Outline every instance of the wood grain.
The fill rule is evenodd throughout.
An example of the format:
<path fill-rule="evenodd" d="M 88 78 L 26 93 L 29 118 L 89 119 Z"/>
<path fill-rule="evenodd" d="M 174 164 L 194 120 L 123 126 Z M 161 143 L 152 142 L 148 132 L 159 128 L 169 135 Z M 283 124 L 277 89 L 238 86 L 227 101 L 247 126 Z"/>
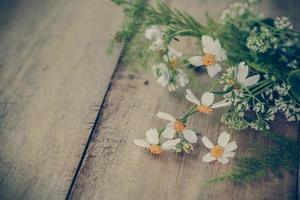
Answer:
<path fill-rule="evenodd" d="M 213 200 L 221 199 L 226 200 L 237 199 L 254 200 L 267 199 L 272 200 L 297 199 L 297 173 L 285 173 L 282 178 L 266 177 L 263 181 L 245 185 L 239 185 L 226 182 L 206 188 L 201 185 L 205 180 L 222 174 L 232 167 L 233 161 L 227 166 L 222 166 L 218 163 L 208 164 L 202 162 L 202 157 L 208 150 L 202 145 L 198 145 L 190 156 L 177 156 L 170 152 L 160 157 L 154 157 L 132 143 L 134 138 L 145 138 L 145 131 L 150 128 L 161 127 L 166 124 L 154 116 L 159 111 L 164 111 L 179 117 L 191 106 L 183 97 L 183 90 L 170 94 L 163 88 L 159 86 L 150 71 L 131 71 L 128 66 L 120 66 L 109 93 L 102 116 L 95 133 L 86 158 L 75 185 L 72 195 L 72 199 L 86 199 L 125 200 L 158 199 L 171 200 L 175 199 L 182 200 L 208 199 Z M 205 11 L 213 12 L 211 16 L 216 17 L 228 1 L 222 1 L 212 0 L 208 1 L 180 0 L 167 1 L 171 5 L 191 13 L 203 22 Z M 191 120 L 189 125 L 199 132 L 199 137 L 204 134 L 215 141 L 220 132 L 225 130 L 234 132 L 219 122 L 220 110 L 210 115 L 200 114 Z M 278 7 L 276 3 L 268 1 L 259 8 L 267 11 L 268 15 L 288 14 L 296 12 L 295 4 L 291 1 L 287 3 L 289 10 Z M 238 157 L 245 151 L 247 141 L 257 141 L 257 133 L 250 130 L 239 134 L 234 134 L 232 138 L 239 144 Z M 297 123 L 287 124 L 284 120 L 278 119 L 273 128 L 290 136 L 297 137 Z M 190 53 L 197 53 L 196 49 L 192 48 L 194 41 L 190 39 L 181 40 L 181 44 L 174 45 L 180 50 Z M 199 96 L 210 81 L 205 74 L 199 76 L 203 82 L 203 88 L 199 88 Z"/>
<path fill-rule="evenodd" d="M 95 120 L 98 110 L 106 92 L 119 55 L 119 49 L 110 58 L 106 53 L 107 44 L 111 36 L 120 26 L 122 19 L 122 11 L 109 1 L 91 0 L 87 1 L 77 0 L 62 0 L 50 1 L 28 0 L 24 1 L 16 0 L 11 1 L 5 0 L 0 2 L 5 11 L 0 14 L 0 130 L 0 199 L 64 199 L 90 132 L 90 128 Z"/>

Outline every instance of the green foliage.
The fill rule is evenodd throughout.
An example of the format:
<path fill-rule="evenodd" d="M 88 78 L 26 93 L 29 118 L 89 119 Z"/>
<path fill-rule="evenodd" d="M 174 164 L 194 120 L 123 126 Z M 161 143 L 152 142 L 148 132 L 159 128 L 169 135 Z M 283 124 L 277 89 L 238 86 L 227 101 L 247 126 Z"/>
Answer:
<path fill-rule="evenodd" d="M 277 176 L 282 176 L 282 169 L 291 171 L 295 170 L 299 164 L 299 157 L 300 153 L 299 150 L 298 141 L 294 139 L 287 137 L 281 135 L 277 133 L 266 132 L 262 132 L 261 136 L 269 141 L 271 144 L 264 146 L 253 144 L 250 150 L 252 156 L 246 156 L 238 158 L 232 170 L 228 173 L 222 176 L 217 177 L 206 182 L 207 185 L 211 184 L 216 183 L 227 180 L 234 182 L 241 183 L 245 183 L 259 180 L 265 176 L 270 172 Z"/>
<path fill-rule="evenodd" d="M 164 35 L 166 43 L 168 43 L 177 36 L 192 36 L 200 38 L 204 34 L 208 34 L 209 32 L 205 26 L 203 26 L 192 17 L 188 13 L 182 12 L 176 9 L 171 9 L 167 4 L 163 3 L 157 2 L 157 8 L 149 5 L 145 11 L 145 24 L 148 26 L 153 25 L 157 25 L 166 26 L 166 30 Z"/>
<path fill-rule="evenodd" d="M 288 80 L 290 84 L 292 87 L 292 96 L 295 100 L 296 101 L 300 104 L 300 86 L 299 88 L 300 82 L 300 69 L 296 69 L 298 70 L 294 70 L 290 72 L 288 76 Z"/>
<path fill-rule="evenodd" d="M 124 51 L 126 52 L 127 45 L 129 44 L 136 33 L 138 33 L 139 29 L 143 22 L 144 10 L 147 4 L 147 0 L 110 0 L 113 2 L 122 7 L 125 17 L 121 28 L 115 35 L 110 44 L 108 48 L 108 53 L 112 52 L 117 42 L 118 43 L 123 43 L 126 45 Z"/>
<path fill-rule="evenodd" d="M 269 127 L 268 122 L 274 120 L 276 112 L 282 112 L 290 122 L 299 120 L 300 112 L 299 113 L 300 93 L 299 87 L 300 81 L 300 73 L 299 69 L 300 57 L 300 34 L 290 29 L 288 24 L 284 27 L 275 25 L 281 21 L 267 18 L 262 18 L 246 6 L 259 2 L 255 0 L 243 0 L 244 4 L 236 4 L 230 8 L 221 23 L 215 21 L 207 16 L 207 24 L 202 24 L 195 20 L 190 14 L 175 9 L 171 9 L 167 4 L 158 2 L 155 7 L 147 4 L 145 0 L 111 0 L 123 8 L 126 17 L 121 29 L 112 41 L 125 43 L 125 51 L 123 62 L 133 61 L 138 63 L 138 67 L 144 68 L 154 61 L 158 61 L 166 65 L 170 85 L 176 83 L 178 77 L 175 72 L 180 67 L 184 67 L 189 79 L 189 87 L 196 89 L 207 87 L 206 83 L 201 82 L 196 72 L 202 72 L 203 67 L 191 67 L 187 62 L 187 57 L 183 57 L 179 62 L 181 66 L 171 66 L 162 59 L 169 53 L 168 46 L 173 40 L 178 40 L 181 35 L 195 38 L 201 49 L 201 36 L 208 35 L 219 40 L 226 52 L 228 60 L 222 63 L 225 71 L 220 79 L 224 87 L 223 91 L 213 91 L 215 95 L 221 96 L 227 101 L 231 102 L 233 106 L 228 111 L 223 113 L 221 121 L 238 130 L 242 130 L 249 127 L 263 131 L 260 135 L 270 141 L 270 145 L 255 144 L 250 150 L 252 156 L 245 156 L 238 159 L 233 169 L 227 174 L 208 181 L 209 184 L 227 180 L 240 183 L 245 183 L 259 179 L 271 173 L 281 175 L 283 169 L 292 170 L 299 165 L 299 153 L 298 142 L 290 138 L 266 131 Z M 163 31 L 164 49 L 156 52 L 149 50 L 150 43 L 144 39 L 144 30 L 154 25 L 160 27 Z M 244 87 L 239 84 L 235 84 L 236 78 L 235 69 L 243 61 L 250 69 L 249 76 L 260 75 L 260 82 L 248 87 Z M 177 152 L 188 152 L 190 147 L 182 143 L 175 148 Z M 246 3 L 242 14 L 235 9 Z M 210 90 L 214 88 L 214 83 Z"/>

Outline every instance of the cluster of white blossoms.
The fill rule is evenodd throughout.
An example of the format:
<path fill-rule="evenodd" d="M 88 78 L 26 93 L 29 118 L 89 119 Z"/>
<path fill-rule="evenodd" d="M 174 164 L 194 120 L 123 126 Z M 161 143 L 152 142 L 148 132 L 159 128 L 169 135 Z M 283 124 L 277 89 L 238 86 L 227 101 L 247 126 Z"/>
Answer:
<path fill-rule="evenodd" d="M 231 102 L 221 101 L 214 104 L 214 96 L 212 93 L 208 92 L 203 93 L 200 100 L 188 89 L 185 96 L 187 100 L 194 104 L 190 110 L 181 118 L 177 118 L 169 114 L 162 112 L 158 112 L 157 115 L 158 118 L 168 121 L 165 127 L 159 131 L 156 129 L 149 129 L 146 133 L 146 139 L 144 140 L 134 139 L 133 142 L 137 145 L 142 147 L 150 153 L 154 155 L 159 155 L 168 150 L 173 150 L 178 153 L 183 153 L 181 152 L 190 153 L 193 149 L 193 145 L 198 142 L 198 137 L 195 131 L 187 127 L 187 119 L 194 114 L 199 113 L 205 113 L 207 114 L 213 112 L 213 109 L 224 107 L 231 105 Z M 218 139 L 218 145 L 213 145 L 207 137 L 202 137 L 202 141 L 205 146 L 210 149 L 210 153 L 203 156 L 203 162 L 210 162 L 216 160 L 223 164 L 227 164 L 229 162 L 228 157 L 234 157 L 235 153 L 234 151 L 237 147 L 236 142 L 229 142 L 230 135 L 226 132 L 222 132 Z"/>
<path fill-rule="evenodd" d="M 289 19 L 290 18 L 283 16 L 285 17 L 276 17 L 274 23 L 275 27 L 282 30 L 292 30 L 293 28 L 293 26 Z"/>
<path fill-rule="evenodd" d="M 275 106 L 277 110 L 278 111 L 283 113 L 289 122 L 290 121 L 298 121 L 300 118 L 300 109 L 293 101 L 289 100 L 287 101 L 282 98 L 280 98 L 275 100 Z"/>
<path fill-rule="evenodd" d="M 299 68 L 299 64 L 297 60 L 293 59 L 295 60 L 293 60 L 287 64 L 287 68 L 288 67 L 295 69 Z"/>
<path fill-rule="evenodd" d="M 234 18 L 242 16 L 247 12 L 251 11 L 251 8 L 248 3 L 238 2 L 231 4 L 229 8 L 223 11 L 221 16 L 221 20 L 224 21 L 230 20 Z"/>
<path fill-rule="evenodd" d="M 177 90 L 180 87 L 185 87 L 189 82 L 187 76 L 182 69 L 179 69 L 181 62 L 182 53 L 169 46 L 165 46 L 163 39 L 163 33 L 157 26 L 153 26 L 145 31 L 146 38 L 152 41 L 152 43 L 149 48 L 152 51 L 163 53 L 165 53 L 163 56 L 163 62 L 160 63 L 153 66 L 152 68 L 154 75 L 158 78 L 157 82 L 163 87 L 167 86 L 170 92 Z"/>
<path fill-rule="evenodd" d="M 299 108 L 293 101 L 284 97 L 288 95 L 291 86 L 286 84 L 278 85 L 274 85 L 273 88 L 268 88 L 260 95 L 262 99 L 258 98 L 250 92 L 250 88 L 254 88 L 261 79 L 259 74 L 250 74 L 249 68 L 245 62 L 241 62 L 235 67 L 227 68 L 221 76 L 220 83 L 224 85 L 223 90 L 223 101 L 214 104 L 214 94 L 210 92 L 204 93 L 200 101 L 195 97 L 190 90 L 187 90 L 186 98 L 190 101 L 194 103 L 199 112 L 209 113 L 215 108 L 233 105 L 227 115 L 223 115 L 221 120 L 232 127 L 240 130 L 249 127 L 259 130 L 269 129 L 268 121 L 274 120 L 276 112 L 282 112 L 289 121 L 295 121 L 300 119 Z M 150 48 L 153 51 L 158 51 L 162 58 L 162 62 L 152 67 L 153 72 L 158 78 L 157 82 L 164 87 L 168 87 L 169 91 L 174 91 L 181 87 L 185 87 L 189 82 L 188 77 L 181 68 L 185 59 L 192 65 L 198 67 L 204 67 L 207 71 L 209 76 L 213 77 L 222 72 L 222 63 L 228 59 L 226 53 L 219 40 L 207 35 L 201 36 L 201 43 L 202 51 L 199 55 L 188 58 L 184 58 L 183 53 L 178 51 L 171 47 L 164 44 L 162 31 L 157 27 L 151 27 L 145 31 L 146 37 L 152 41 Z M 288 47 L 287 41 L 279 41 L 267 27 L 261 27 L 258 29 L 253 29 L 247 40 L 246 46 L 254 52 L 264 53 L 269 49 L 276 49 L 278 44 Z M 230 8 L 239 12 L 235 14 L 242 15 L 248 8 L 246 3 L 239 3 L 234 5 Z M 188 151 L 193 143 L 187 134 L 182 134 L 183 136 L 187 135 L 184 142 L 184 151 Z M 257 118 L 251 121 L 245 120 L 245 112 L 247 111 L 256 113 Z M 279 22 L 287 24 L 286 18 L 279 18 L 274 22 L 279 27 Z M 291 61 L 288 67 L 296 68 L 298 63 L 297 61 Z M 263 81 L 270 80 L 267 73 L 263 78 Z M 264 100 L 265 95 L 270 102 Z M 186 127 L 184 122 L 181 127 Z M 167 136 L 165 131 L 162 136 Z M 274 92 L 277 96 L 274 100 Z M 168 126 L 167 131 L 172 130 Z M 174 129 L 176 134 L 179 131 Z M 176 125 L 180 124 L 173 121 Z M 183 129 L 186 131 L 191 132 L 187 129 Z M 172 123 L 171 127 L 175 126 Z"/>
<path fill-rule="evenodd" d="M 281 84 L 277 84 L 265 91 L 265 96 L 275 105 L 271 106 L 269 104 L 270 108 L 269 109 L 273 110 L 274 114 L 274 116 L 276 112 L 280 112 L 285 115 L 286 119 L 289 121 L 296 121 L 300 119 L 300 107 L 296 105 L 297 104 L 288 98 L 290 89 L 291 89 L 291 86 L 286 84 L 287 83 L 283 83 Z M 274 95 L 274 93 L 277 97 L 275 100 Z"/>
<path fill-rule="evenodd" d="M 238 147 L 235 141 L 229 142 L 230 138 L 230 134 L 226 132 L 222 132 L 218 138 L 217 145 L 215 145 L 205 136 L 202 137 L 202 143 L 211 151 L 205 154 L 202 158 L 203 161 L 206 162 L 218 161 L 224 165 L 229 163 L 229 158 L 234 157 L 236 153 L 235 151 Z M 181 138 L 171 139 L 163 139 L 162 143 L 160 137 L 159 132 L 155 129 L 149 129 L 146 133 L 146 139 L 142 140 L 138 139 L 133 140 L 134 144 L 143 148 L 151 154 L 157 156 L 161 155 L 166 151 L 172 150 L 176 150 L 177 145 L 181 143 Z M 192 149 L 191 144 L 188 148 Z"/>
<path fill-rule="evenodd" d="M 169 91 L 174 91 L 181 87 L 185 87 L 189 82 L 187 76 L 182 69 L 180 69 L 183 59 L 182 60 L 183 53 L 178 51 L 171 47 L 164 44 L 163 37 L 163 33 L 157 26 L 153 26 L 150 28 L 145 30 L 145 37 L 153 42 L 150 46 L 150 50 L 158 52 L 163 55 L 162 58 L 162 62 L 153 66 L 152 68 L 154 75 L 158 78 L 157 82 L 163 87 L 168 87 Z M 214 40 L 211 36 L 203 35 L 201 39 L 202 43 L 202 55 L 192 57 L 187 60 L 193 65 L 196 66 L 201 66 L 206 68 L 209 76 L 214 77 L 218 73 L 222 71 L 220 63 L 228 59 L 225 50 L 221 46 L 219 39 Z"/>
<path fill-rule="evenodd" d="M 260 29 L 256 29 L 256 28 L 252 30 L 252 34 L 247 38 L 247 41 L 246 46 L 251 50 L 255 52 L 264 53 L 269 49 L 272 48 L 277 49 L 279 44 L 278 38 L 275 36 L 273 34 L 269 29 L 265 27 L 261 27 Z"/>

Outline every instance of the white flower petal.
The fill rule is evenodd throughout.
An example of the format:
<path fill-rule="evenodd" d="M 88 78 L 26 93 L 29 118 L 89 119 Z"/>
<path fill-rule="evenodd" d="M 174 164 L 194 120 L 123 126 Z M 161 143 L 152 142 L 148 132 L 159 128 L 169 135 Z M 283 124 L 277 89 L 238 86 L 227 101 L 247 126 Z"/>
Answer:
<path fill-rule="evenodd" d="M 183 131 L 183 135 L 186 140 L 191 143 L 196 143 L 198 139 L 196 133 L 193 131 L 188 129 L 184 129 Z"/>
<path fill-rule="evenodd" d="M 218 138 L 218 145 L 223 146 L 221 147 L 225 147 L 228 143 L 230 138 L 230 134 L 229 134 L 226 132 L 222 132 Z"/>
<path fill-rule="evenodd" d="M 195 96 L 190 89 L 187 89 L 186 92 L 186 96 L 185 94 L 186 99 L 195 104 L 199 105 L 200 103 L 200 102 Z"/>
<path fill-rule="evenodd" d="M 179 137 L 178 139 L 168 140 L 161 145 L 161 147 L 164 151 L 165 150 L 173 149 L 181 140 Z"/>
<path fill-rule="evenodd" d="M 210 92 L 207 92 L 203 93 L 203 94 L 201 98 L 201 103 L 206 106 L 208 106 L 212 105 L 212 104 L 214 100 L 214 94 Z"/>
<path fill-rule="evenodd" d="M 225 157 L 220 157 L 222 158 L 218 158 L 217 161 L 218 161 L 224 165 L 228 163 L 229 163 L 229 159 Z"/>
<path fill-rule="evenodd" d="M 157 129 L 149 129 L 146 133 L 146 141 L 151 144 L 154 144 L 155 145 L 159 143 L 159 135 Z"/>
<path fill-rule="evenodd" d="M 232 103 L 225 100 L 218 102 L 213 104 L 213 105 L 210 107 L 214 109 L 217 108 L 230 106 Z"/>
<path fill-rule="evenodd" d="M 227 60 L 227 57 L 226 52 L 222 47 L 219 53 L 219 54 L 216 55 L 216 61 L 220 62 L 223 61 Z"/>
<path fill-rule="evenodd" d="M 168 61 L 169 60 L 167 55 L 164 55 L 163 57 L 163 61 L 167 63 Z"/>
<path fill-rule="evenodd" d="M 214 148 L 214 144 L 205 136 L 203 136 L 202 139 L 203 144 L 208 148 L 210 149 Z"/>
<path fill-rule="evenodd" d="M 163 49 L 164 45 L 164 44 L 163 40 L 159 39 L 158 39 L 154 42 L 153 42 L 149 48 L 150 50 L 154 51 L 158 51 L 162 49 Z"/>
<path fill-rule="evenodd" d="M 162 132 L 162 136 L 167 139 L 173 139 L 176 131 L 173 126 L 166 126 L 165 130 Z"/>
<path fill-rule="evenodd" d="M 162 33 L 160 29 L 156 26 L 152 26 L 152 27 L 145 30 L 145 37 L 148 39 L 153 40 L 162 39 Z"/>
<path fill-rule="evenodd" d="M 246 62 L 243 62 L 239 63 L 237 71 L 237 81 L 240 83 L 242 83 L 246 78 L 248 76 L 249 70 L 248 66 L 244 63 Z"/>
<path fill-rule="evenodd" d="M 183 54 L 184 53 L 180 52 L 169 46 L 168 48 L 169 52 L 168 50 L 168 56 L 171 57 L 180 58 Z"/>
<path fill-rule="evenodd" d="M 211 46 L 213 46 L 214 42 L 213 38 L 207 35 L 203 35 L 201 38 L 202 43 L 203 51 L 205 54 L 211 53 Z"/>
<path fill-rule="evenodd" d="M 236 153 L 234 152 L 224 152 L 223 157 L 234 157 Z"/>
<path fill-rule="evenodd" d="M 136 146 L 144 147 L 145 148 L 149 146 L 149 143 L 145 142 L 147 141 L 136 139 L 133 140 L 134 144 L 138 145 Z"/>
<path fill-rule="evenodd" d="M 237 149 L 237 145 L 235 141 L 233 141 L 229 143 L 224 147 L 225 152 L 229 152 L 233 151 Z"/>
<path fill-rule="evenodd" d="M 178 78 L 177 82 L 179 86 L 183 87 L 189 83 L 189 81 L 186 74 L 181 70 L 179 69 L 177 69 L 178 74 L 177 76 L 177 80 Z"/>
<path fill-rule="evenodd" d="M 178 86 L 173 84 L 169 84 L 168 86 L 168 90 L 171 92 L 173 92 L 177 90 L 178 88 Z"/>
<path fill-rule="evenodd" d="M 188 61 L 194 66 L 202 66 L 203 65 L 202 61 L 202 57 L 200 56 L 195 56 L 188 59 Z"/>
<path fill-rule="evenodd" d="M 176 118 L 169 114 L 162 112 L 158 112 L 156 116 L 159 118 L 173 122 L 177 121 L 176 120 Z"/>
<path fill-rule="evenodd" d="M 241 83 L 244 87 L 248 87 L 253 85 L 257 83 L 259 81 L 260 77 L 259 73 L 258 75 L 254 75 L 250 77 L 249 77 L 246 79 Z"/>
<path fill-rule="evenodd" d="M 166 71 L 162 71 L 160 76 L 157 81 L 162 87 L 166 87 L 168 85 L 170 77 L 169 78 L 169 73 Z"/>
<path fill-rule="evenodd" d="M 217 39 L 216 39 L 211 46 L 210 52 L 208 52 L 214 55 L 219 55 L 221 51 L 221 45 L 219 40 Z"/>
<path fill-rule="evenodd" d="M 210 162 L 215 160 L 217 159 L 210 154 L 212 153 L 209 153 L 205 154 L 202 158 L 202 160 L 205 162 Z"/>
<path fill-rule="evenodd" d="M 218 72 L 222 71 L 222 70 L 221 66 L 217 63 L 214 63 L 216 64 L 207 67 L 207 70 L 210 77 L 214 77 Z"/>

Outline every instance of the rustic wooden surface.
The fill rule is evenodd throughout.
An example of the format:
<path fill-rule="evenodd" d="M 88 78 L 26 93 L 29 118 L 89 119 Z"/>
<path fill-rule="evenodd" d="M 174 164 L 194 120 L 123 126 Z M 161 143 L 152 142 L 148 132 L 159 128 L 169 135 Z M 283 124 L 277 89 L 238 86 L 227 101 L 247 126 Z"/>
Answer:
<path fill-rule="evenodd" d="M 122 18 L 122 11 L 109 1 L 99 0 L 58 0 L 54 1 L 46 0 L 2 0 L 0 6 L 0 106 L 0 199 L 64 199 L 90 133 L 90 128 L 97 115 L 99 107 L 104 97 L 118 58 L 119 51 L 110 57 L 105 53 L 110 36 L 119 28 Z"/>
<path fill-rule="evenodd" d="M 158 111 L 167 112 L 179 117 L 190 105 L 182 96 L 183 90 L 171 95 L 164 89 L 159 86 L 150 71 L 134 72 L 126 66 L 119 66 L 105 105 L 104 110 L 99 121 L 83 165 L 80 172 L 71 196 L 74 199 L 136 200 L 145 199 L 176 199 L 181 200 L 208 199 L 212 200 L 219 199 L 225 200 L 238 199 L 253 200 L 268 199 L 272 200 L 297 199 L 297 173 L 286 173 L 282 178 L 268 177 L 262 181 L 243 186 L 230 183 L 224 183 L 206 188 L 201 186 L 201 182 L 227 171 L 232 166 L 233 160 L 229 165 L 224 167 L 217 163 L 210 164 L 202 163 L 201 158 L 208 151 L 203 145 L 197 146 L 190 156 L 181 157 L 170 153 L 157 158 L 146 153 L 140 148 L 134 145 L 132 141 L 136 138 L 144 138 L 146 129 L 163 126 L 164 122 L 154 117 Z M 212 11 L 215 18 L 221 9 L 225 7 L 226 1 L 210 0 L 203 1 L 187 0 L 169 0 L 169 4 L 185 10 L 191 13 L 199 19 L 203 20 L 205 11 Z M 210 115 L 200 114 L 190 122 L 191 127 L 195 128 L 200 134 L 205 135 L 215 141 L 220 132 L 228 128 L 217 121 L 222 110 Z M 295 1 L 287 1 L 266 1 L 262 7 L 269 15 L 286 15 L 295 17 L 300 4 Z M 246 141 L 256 141 L 255 131 L 249 131 L 243 134 L 236 134 L 232 137 L 239 144 L 238 157 L 246 148 Z M 279 119 L 274 126 L 274 129 L 297 138 L 297 123 L 289 124 Z M 183 43 L 185 47 L 179 50 L 196 53 L 196 49 L 191 50 L 192 40 L 186 39 Z M 207 75 L 200 75 L 203 81 L 208 82 Z"/>

